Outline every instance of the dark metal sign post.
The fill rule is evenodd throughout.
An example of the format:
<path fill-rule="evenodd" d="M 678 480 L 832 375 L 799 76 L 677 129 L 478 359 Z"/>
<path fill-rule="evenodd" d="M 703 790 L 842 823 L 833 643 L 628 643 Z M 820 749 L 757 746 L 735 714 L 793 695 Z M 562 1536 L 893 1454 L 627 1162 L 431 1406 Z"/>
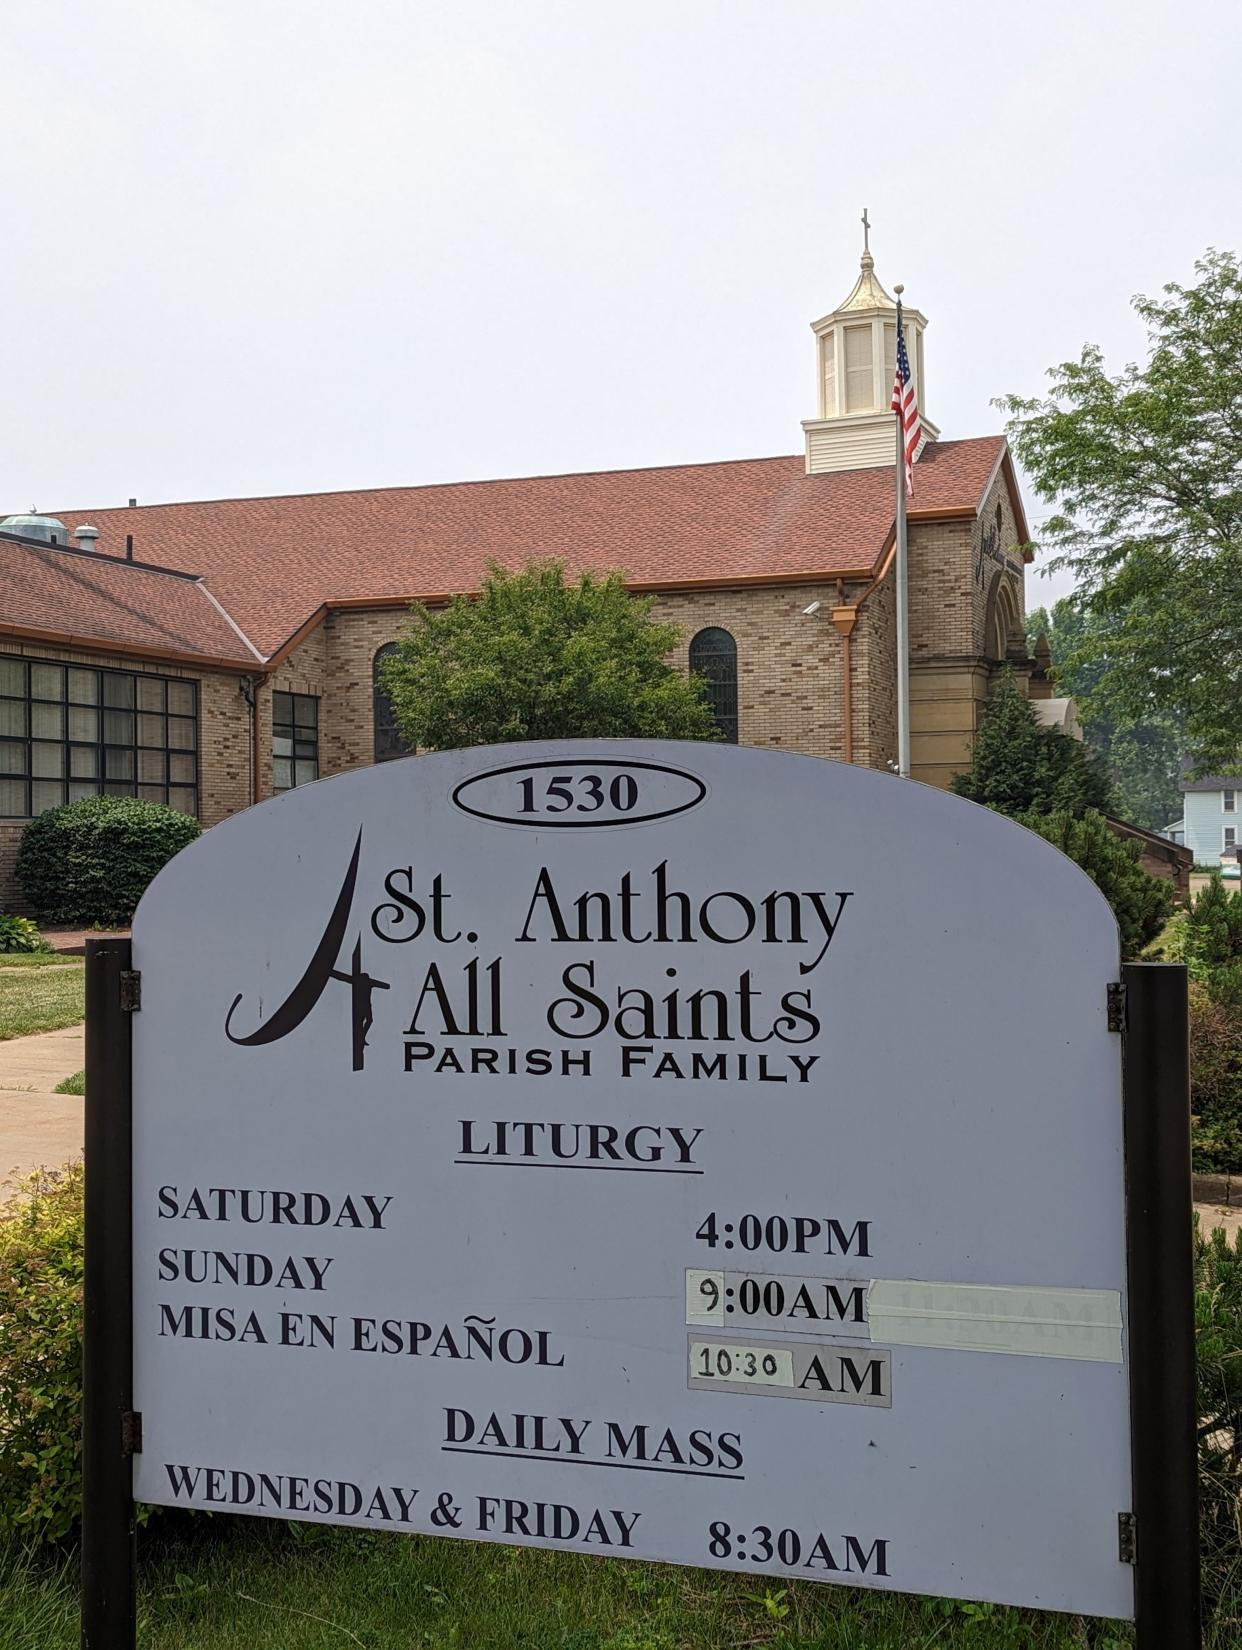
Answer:
<path fill-rule="evenodd" d="M 1189 1119 L 1189 1041 L 1186 970 L 1183 965 L 1126 963 L 1121 970 L 1125 997 L 1123 1073 L 1134 1540 L 1136 1650 L 1199 1650 L 1201 1643 L 1196 1380 Z"/>
<path fill-rule="evenodd" d="M 1189 1145 L 1189 1062 L 1186 971 L 1181 965 L 1127 964 L 1122 968 L 1129 1357 L 1133 1439 L 1133 1505 L 1120 1519 L 1119 1546 L 1135 1565 L 1136 1650 L 1201 1650 L 1196 1399 Z M 138 1000 L 129 940 L 100 939 L 87 941 L 86 977 L 85 1216 L 85 1287 L 81 1637 L 82 1650 L 133 1650 L 136 1632 L 136 1569 L 132 1455 L 141 1445 L 140 1419 L 132 1410 L 132 1015 Z"/>
<path fill-rule="evenodd" d="M 136 1552 L 132 1465 L 136 1423 L 132 1410 L 132 1008 L 131 941 L 115 939 L 86 940 L 85 1230 L 81 1604 L 82 1650 L 133 1650 L 136 1627 Z"/>

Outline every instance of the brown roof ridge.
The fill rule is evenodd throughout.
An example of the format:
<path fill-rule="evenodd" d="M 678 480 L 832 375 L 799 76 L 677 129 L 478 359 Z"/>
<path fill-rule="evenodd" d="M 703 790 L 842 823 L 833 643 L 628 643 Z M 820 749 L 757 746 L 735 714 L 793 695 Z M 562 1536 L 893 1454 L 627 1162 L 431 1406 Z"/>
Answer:
<path fill-rule="evenodd" d="M 342 488 L 283 493 L 243 495 L 160 501 L 134 507 L 97 505 L 86 510 L 60 510 L 60 516 L 86 515 L 95 512 L 187 508 L 219 504 L 277 502 L 296 499 L 337 498 L 399 492 L 418 492 L 508 485 L 517 483 L 634 475 L 723 468 L 746 465 L 803 462 L 803 453 L 786 453 L 724 459 L 690 461 L 563 471 L 551 471 L 447 481 L 395 483 L 355 488 Z M 981 443 L 1006 441 L 1003 433 L 929 442 L 924 451 L 935 451 Z M 822 472 L 826 474 L 856 474 L 871 466 L 862 466 L 852 471 Z"/>
<path fill-rule="evenodd" d="M 138 560 L 131 557 L 84 549 L 80 547 L 60 544 L 0 530 L 0 542 L 13 543 L 39 552 L 56 553 L 139 571 L 156 573 L 183 580 L 201 582 L 204 576 L 198 573 L 184 571 Z"/>

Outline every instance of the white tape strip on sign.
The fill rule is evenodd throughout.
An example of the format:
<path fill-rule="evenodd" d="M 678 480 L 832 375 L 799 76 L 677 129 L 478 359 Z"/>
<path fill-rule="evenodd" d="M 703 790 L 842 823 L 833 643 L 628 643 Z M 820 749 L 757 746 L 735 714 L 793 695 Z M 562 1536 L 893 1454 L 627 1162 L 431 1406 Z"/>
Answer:
<path fill-rule="evenodd" d="M 868 1314 L 871 1340 L 878 1343 L 1122 1363 L 1120 1295 L 1118 1291 L 1032 1287 L 961 1285 L 913 1281 L 875 1280 L 868 1290 Z"/>

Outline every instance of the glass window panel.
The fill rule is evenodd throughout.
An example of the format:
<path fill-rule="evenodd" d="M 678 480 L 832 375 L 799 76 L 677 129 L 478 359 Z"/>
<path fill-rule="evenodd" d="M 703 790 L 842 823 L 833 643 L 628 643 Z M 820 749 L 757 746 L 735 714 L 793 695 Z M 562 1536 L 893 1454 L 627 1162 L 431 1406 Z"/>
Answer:
<path fill-rule="evenodd" d="M 300 727 L 316 727 L 318 716 L 318 699 L 307 695 L 293 695 L 294 722 Z"/>
<path fill-rule="evenodd" d="M 196 814 L 196 793 L 192 787 L 173 787 L 168 794 L 168 805 L 177 810 L 192 815 Z"/>
<path fill-rule="evenodd" d="M 0 740 L 0 773 L 15 774 L 25 774 L 27 770 L 27 746 L 24 741 Z"/>
<path fill-rule="evenodd" d="M 71 778 L 93 778 L 98 776 L 99 766 L 99 752 L 97 748 L 75 746 L 70 748 L 69 760 Z"/>
<path fill-rule="evenodd" d="M 36 780 L 32 783 L 31 816 L 37 816 L 48 809 L 58 806 L 65 801 L 65 786 L 61 780 Z"/>
<path fill-rule="evenodd" d="M 27 706 L 24 701 L 8 700 L 0 700 L 0 735 L 24 737 L 28 730 Z"/>
<path fill-rule="evenodd" d="M 119 709 L 134 709 L 134 676 L 123 676 L 113 670 L 105 670 L 104 675 L 104 705 L 115 705 Z"/>
<path fill-rule="evenodd" d="M 48 704 L 35 702 L 31 706 L 31 732 L 34 737 L 49 739 L 64 739 L 65 708 L 58 704 Z"/>
<path fill-rule="evenodd" d="M 75 782 L 71 780 L 68 786 L 68 800 L 73 801 L 82 800 L 99 794 L 99 786 L 93 782 Z"/>
<path fill-rule="evenodd" d="M 68 672 L 68 696 L 71 702 L 83 704 L 97 704 L 99 697 L 99 675 L 94 670 L 70 668 Z"/>
<path fill-rule="evenodd" d="M 32 774 L 39 777 L 62 777 L 65 770 L 65 746 L 60 743 L 36 742 L 31 745 Z"/>
<path fill-rule="evenodd" d="M 291 738 L 278 735 L 273 737 L 273 752 L 276 757 L 287 757 L 293 755 L 293 742 Z"/>
<path fill-rule="evenodd" d="M 196 781 L 195 762 L 194 756 L 173 754 L 169 758 L 169 773 L 171 782 L 175 784 L 179 783 L 192 784 Z"/>
<path fill-rule="evenodd" d="M 140 710 L 159 712 L 164 710 L 164 681 L 157 677 L 140 676 L 136 680 L 137 705 Z"/>
<path fill-rule="evenodd" d="M 96 709 L 84 707 L 70 706 L 68 713 L 68 736 L 70 740 L 91 743 L 97 742 L 99 735 L 99 714 Z"/>
<path fill-rule="evenodd" d="M 143 746 L 164 748 L 166 744 L 165 718 L 161 715 L 146 713 L 140 713 L 137 718 L 138 736 L 138 743 Z"/>
<path fill-rule="evenodd" d="M 29 817 L 28 811 L 27 785 L 25 780 L 0 779 L 0 816 L 22 818 Z"/>
<path fill-rule="evenodd" d="M 39 663 L 32 663 L 30 670 L 30 695 L 35 698 L 59 701 L 64 699 L 64 670 L 62 666 Z"/>
<path fill-rule="evenodd" d="M 273 786 L 276 791 L 291 788 L 293 783 L 292 774 L 292 762 L 287 758 L 277 758 L 273 762 Z"/>
<path fill-rule="evenodd" d="M 166 757 L 162 751 L 140 750 L 138 754 L 138 762 L 137 775 L 140 782 L 147 784 L 156 784 L 162 787 L 166 780 Z"/>
<path fill-rule="evenodd" d="M 123 744 L 133 744 L 135 732 L 135 718 L 132 712 L 108 709 L 103 712 L 104 738 L 108 743 Z"/>
<path fill-rule="evenodd" d="M 194 716 L 196 708 L 194 683 L 177 681 L 168 681 L 167 686 L 168 711 L 172 714 L 188 716 Z"/>
<path fill-rule="evenodd" d="M 26 667 L 24 661 L 8 658 L 0 659 L 0 694 L 26 697 Z"/>
<path fill-rule="evenodd" d="M 317 761 L 304 761 L 300 760 L 295 762 L 295 784 L 300 785 L 315 781 L 318 777 L 318 766 Z"/>
<path fill-rule="evenodd" d="M 273 696 L 273 717 L 275 722 L 292 722 L 292 695 L 282 691 L 274 691 Z"/>
<path fill-rule="evenodd" d="M 134 676 L 108 672 L 103 674 L 103 701 L 105 705 L 125 709 L 133 708 L 135 701 L 135 681 Z"/>
<path fill-rule="evenodd" d="M 121 782 L 109 782 L 104 785 L 103 790 L 104 794 L 114 796 L 133 796 L 135 788 L 132 783 L 128 784 Z"/>
<path fill-rule="evenodd" d="M 170 748 L 192 750 L 196 748 L 196 726 L 194 718 L 169 716 L 168 721 L 168 741 Z"/>
<path fill-rule="evenodd" d="M 137 788 L 138 797 L 143 800 L 164 804 L 166 799 L 166 791 L 164 785 L 150 784 L 139 784 Z"/>
<path fill-rule="evenodd" d="M 110 780 L 124 779 L 133 780 L 135 771 L 135 754 L 133 750 L 121 750 L 109 748 L 105 752 L 105 777 Z"/>
<path fill-rule="evenodd" d="M 299 758 L 317 760 L 318 750 L 316 740 L 308 740 L 299 738 L 294 743 L 294 755 Z"/>

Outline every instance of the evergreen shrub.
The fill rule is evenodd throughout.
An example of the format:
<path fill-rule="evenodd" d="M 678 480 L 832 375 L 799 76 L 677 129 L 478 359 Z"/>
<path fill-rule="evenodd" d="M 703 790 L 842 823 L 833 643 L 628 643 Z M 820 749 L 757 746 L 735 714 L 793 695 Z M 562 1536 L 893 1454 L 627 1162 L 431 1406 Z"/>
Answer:
<path fill-rule="evenodd" d="M 100 796 L 49 809 L 24 829 L 15 869 L 23 891 L 44 922 L 86 926 L 121 926 L 128 924 L 143 893 L 160 869 L 202 831 L 196 819 L 159 804 L 130 798 Z"/>
<path fill-rule="evenodd" d="M 1055 845 L 1086 872 L 1109 901 L 1120 928 L 1123 958 L 1134 958 L 1160 933 L 1173 905 L 1172 885 L 1149 875 L 1140 865 L 1141 843 L 1116 836 L 1101 813 L 1090 810 L 1078 818 L 1068 812 L 1024 814 L 1019 821 Z"/>

